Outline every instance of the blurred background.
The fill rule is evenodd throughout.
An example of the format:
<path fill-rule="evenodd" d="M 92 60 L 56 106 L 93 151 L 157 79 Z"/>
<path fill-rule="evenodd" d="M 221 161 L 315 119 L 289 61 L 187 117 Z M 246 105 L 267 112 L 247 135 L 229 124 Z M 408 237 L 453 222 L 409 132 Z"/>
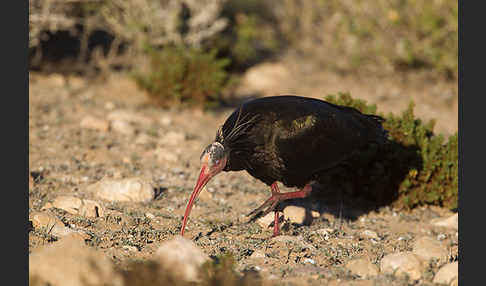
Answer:
<path fill-rule="evenodd" d="M 349 91 L 353 96 L 378 104 L 378 109 L 384 112 L 395 112 L 405 109 L 412 100 L 416 103 L 417 115 L 427 119 L 437 119 L 436 130 L 450 135 L 457 130 L 458 28 L 458 1 L 428 0 L 381 0 L 373 1 L 311 0 L 258 1 L 226 0 L 29 0 L 29 67 L 31 72 L 47 75 L 56 74 L 66 78 L 77 76 L 89 80 L 107 80 L 115 74 L 125 76 L 136 83 L 138 88 L 146 91 L 153 103 L 166 107 L 174 106 L 212 108 L 236 103 L 247 97 L 275 95 L 288 93 L 316 97 Z"/>

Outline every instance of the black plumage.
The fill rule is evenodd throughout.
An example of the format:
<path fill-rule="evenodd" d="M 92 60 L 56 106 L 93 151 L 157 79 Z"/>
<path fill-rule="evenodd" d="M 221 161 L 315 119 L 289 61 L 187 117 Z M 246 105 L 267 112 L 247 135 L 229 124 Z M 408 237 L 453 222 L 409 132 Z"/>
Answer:
<path fill-rule="evenodd" d="M 382 126 L 383 118 L 375 115 L 366 115 L 353 108 L 340 106 L 318 99 L 294 96 L 275 96 L 255 99 L 244 103 L 231 114 L 216 134 L 215 143 L 208 146 L 200 158 L 205 158 L 209 170 L 216 169 L 202 185 L 204 186 L 210 178 L 220 171 L 236 171 L 245 170 L 251 175 L 272 187 L 272 197 L 256 211 L 261 211 L 264 206 L 272 205 L 265 212 L 273 210 L 279 201 L 293 197 L 303 197 L 308 195 L 310 189 L 303 194 L 295 191 L 296 196 L 289 195 L 276 198 L 269 202 L 274 196 L 281 195 L 275 182 L 281 182 L 288 187 L 306 188 L 311 181 L 317 181 L 326 171 L 344 161 L 354 153 L 371 144 L 384 144 L 387 139 L 387 132 Z M 190 200 L 183 225 L 182 232 L 192 204 Z M 201 190 L 194 190 L 194 197 Z M 274 232 L 278 233 L 278 225 Z"/>

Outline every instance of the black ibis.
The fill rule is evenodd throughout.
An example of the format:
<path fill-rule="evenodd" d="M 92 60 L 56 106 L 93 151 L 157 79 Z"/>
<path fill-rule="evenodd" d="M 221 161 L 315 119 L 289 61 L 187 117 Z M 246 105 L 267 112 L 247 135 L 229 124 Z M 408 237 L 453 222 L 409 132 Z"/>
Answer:
<path fill-rule="evenodd" d="M 240 105 L 227 119 L 217 132 L 214 142 L 206 147 L 200 156 L 201 166 L 200 174 L 185 211 L 180 234 L 183 235 L 189 214 L 196 198 L 210 179 L 222 171 L 235 171 L 246 170 L 249 174 L 271 187 L 271 197 L 248 215 L 265 215 L 273 210 L 275 215 L 273 236 L 277 236 L 279 232 L 278 220 L 279 216 L 276 206 L 282 201 L 293 198 L 303 198 L 309 195 L 312 190 L 311 183 L 319 180 L 322 174 L 346 160 L 354 152 L 366 147 L 370 144 L 384 144 L 387 140 L 387 131 L 382 127 L 383 117 L 364 114 L 354 108 L 336 105 L 319 99 L 286 95 L 254 99 Z M 300 191 L 280 193 L 277 182 L 281 182 L 288 187 L 298 187 Z"/>

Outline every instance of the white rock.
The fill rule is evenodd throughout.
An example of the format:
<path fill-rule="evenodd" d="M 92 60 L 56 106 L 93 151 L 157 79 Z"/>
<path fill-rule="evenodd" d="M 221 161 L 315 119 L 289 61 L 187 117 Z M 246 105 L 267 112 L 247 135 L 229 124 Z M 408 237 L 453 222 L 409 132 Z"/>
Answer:
<path fill-rule="evenodd" d="M 312 216 L 306 216 L 306 210 L 304 207 L 294 206 L 286 206 L 283 211 L 284 216 L 285 218 L 290 220 L 291 223 L 302 224 L 308 224 L 312 220 Z"/>
<path fill-rule="evenodd" d="M 255 66 L 247 70 L 242 80 L 241 86 L 244 86 L 247 91 L 245 92 L 250 92 L 250 91 L 262 93 L 264 94 L 272 92 L 272 90 L 278 90 L 282 83 L 288 81 L 292 76 L 290 72 L 287 67 L 282 64 L 278 63 L 264 63 Z"/>
<path fill-rule="evenodd" d="M 120 274 L 115 271 L 114 266 L 109 259 L 100 252 L 92 249 L 84 245 L 84 243 L 73 237 L 55 242 L 35 251 L 29 255 L 29 277 L 37 277 L 40 285 L 48 284 L 55 286 L 109 285 L 119 286 L 123 285 L 123 280 Z"/>
<path fill-rule="evenodd" d="M 146 203 L 152 201 L 156 195 L 152 184 L 140 178 L 113 179 L 106 178 L 94 184 L 90 185 L 86 188 L 87 192 L 92 194 L 98 198 L 109 201 L 128 202 L 141 202 Z"/>
<path fill-rule="evenodd" d="M 72 196 L 58 196 L 53 202 L 52 204 L 46 204 L 43 209 L 50 207 L 54 207 L 65 210 L 67 212 L 76 215 L 80 215 L 88 217 L 101 217 L 105 214 L 103 208 L 97 201 L 87 200 L 82 199 Z"/>
<path fill-rule="evenodd" d="M 371 239 L 380 240 L 380 239 L 377 233 L 371 230 L 365 230 L 360 233 L 360 237 L 363 238 Z"/>
<path fill-rule="evenodd" d="M 127 135 L 131 135 L 135 133 L 135 128 L 131 126 L 129 122 L 121 120 L 115 120 L 111 122 L 111 128 L 112 130 L 121 134 Z"/>
<path fill-rule="evenodd" d="M 435 226 L 437 226 L 458 230 L 458 213 L 455 214 L 447 218 L 440 218 L 431 220 L 431 224 Z"/>
<path fill-rule="evenodd" d="M 92 116 L 86 116 L 81 120 L 80 125 L 82 128 L 91 129 L 97 130 L 105 132 L 108 131 L 109 127 L 109 122 L 105 120 L 96 118 Z"/>
<path fill-rule="evenodd" d="M 104 215 L 104 209 L 101 205 L 101 204 L 95 201 L 91 200 L 83 199 L 82 204 L 79 210 L 79 215 L 81 215 L 87 217 L 103 217 Z"/>
<path fill-rule="evenodd" d="M 210 258 L 196 246 L 192 241 L 181 236 L 177 236 L 171 240 L 166 241 L 157 249 L 155 259 L 160 262 L 161 266 L 168 271 L 169 271 L 184 280 L 190 282 L 195 282 L 199 281 L 198 272 L 201 265 Z"/>
<path fill-rule="evenodd" d="M 55 198 L 56 199 L 52 202 L 52 206 L 66 211 L 66 212 L 77 215 L 82 204 L 82 200 L 79 198 L 72 196 L 63 195 Z"/>
<path fill-rule="evenodd" d="M 308 263 L 314 265 L 317 263 L 312 259 L 310 258 L 306 258 L 306 260 L 305 258 L 303 262 L 304 264 Z"/>
<path fill-rule="evenodd" d="M 150 219 L 154 219 L 155 217 L 155 215 L 151 213 L 147 212 L 146 214 L 145 212 L 145 216 Z"/>
<path fill-rule="evenodd" d="M 58 237 L 62 237 L 77 232 L 70 229 L 65 226 L 61 220 L 54 216 L 44 212 L 35 212 L 30 215 L 29 219 L 32 223 L 33 227 L 36 229 L 45 228 L 48 233 Z"/>
<path fill-rule="evenodd" d="M 257 224 L 261 226 L 264 229 L 266 229 L 270 227 L 270 224 L 274 222 L 274 212 L 271 212 L 265 215 L 266 216 L 261 217 L 256 220 Z"/>
<path fill-rule="evenodd" d="M 413 253 L 415 254 L 426 262 L 431 259 L 437 259 L 441 263 L 447 261 L 449 253 L 447 249 L 441 242 L 429 237 L 421 237 L 414 242 L 413 247 Z"/>
<path fill-rule="evenodd" d="M 382 258 L 380 265 L 380 269 L 382 273 L 393 273 L 398 276 L 408 275 L 411 280 L 417 280 L 421 278 L 422 274 L 422 263 L 416 255 L 411 252 L 401 252 L 387 255 Z"/>
<path fill-rule="evenodd" d="M 440 268 L 438 272 L 434 275 L 433 283 L 445 284 L 449 285 L 453 283 L 454 281 L 458 279 L 458 261 L 451 263 L 445 265 Z"/>
<path fill-rule="evenodd" d="M 378 267 L 366 259 L 362 258 L 358 258 L 348 261 L 345 266 L 345 267 L 353 273 L 363 278 L 365 278 L 378 275 L 379 271 Z"/>
<path fill-rule="evenodd" d="M 259 250 L 255 250 L 250 256 L 250 258 L 256 259 L 261 258 L 265 258 L 265 253 L 263 251 Z"/>
<path fill-rule="evenodd" d="M 159 123 L 162 125 L 167 126 L 171 125 L 172 121 L 172 118 L 168 116 L 164 116 L 159 119 Z"/>

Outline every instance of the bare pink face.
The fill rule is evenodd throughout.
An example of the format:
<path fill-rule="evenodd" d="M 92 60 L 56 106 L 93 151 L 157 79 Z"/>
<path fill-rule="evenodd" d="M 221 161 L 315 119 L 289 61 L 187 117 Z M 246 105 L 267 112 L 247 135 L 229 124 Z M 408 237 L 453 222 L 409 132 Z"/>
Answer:
<path fill-rule="evenodd" d="M 224 151 L 223 145 L 218 142 L 214 142 L 207 147 L 203 152 L 200 159 L 201 161 L 201 168 L 199 176 L 193 191 L 186 208 L 182 225 L 181 230 L 181 236 L 183 236 L 186 224 L 193 205 L 195 200 L 204 187 L 209 181 L 214 176 L 222 171 L 226 165 L 227 161 L 227 155 Z"/>

